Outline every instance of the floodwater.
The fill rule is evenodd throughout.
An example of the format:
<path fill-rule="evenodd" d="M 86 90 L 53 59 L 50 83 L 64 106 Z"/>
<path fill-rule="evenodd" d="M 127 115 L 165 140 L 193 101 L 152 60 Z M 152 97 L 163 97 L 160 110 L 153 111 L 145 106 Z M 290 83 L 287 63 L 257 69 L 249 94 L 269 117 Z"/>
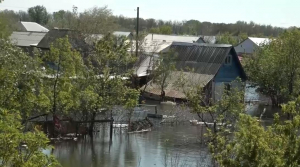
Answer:
<path fill-rule="evenodd" d="M 131 134 L 127 134 L 126 131 L 119 128 L 115 128 L 111 142 L 109 135 L 109 124 L 102 124 L 97 127 L 98 132 L 97 132 L 92 140 L 90 137 L 76 141 L 71 141 L 59 143 L 56 143 L 53 152 L 62 166 L 67 167 L 167 167 L 165 166 L 180 167 L 197 166 L 206 167 L 210 166 L 210 156 L 207 149 L 204 144 L 201 144 L 201 135 L 205 128 L 200 126 L 192 126 L 187 122 L 182 122 L 178 124 L 160 124 L 161 119 L 150 119 L 154 124 L 154 128 L 150 132 Z M 176 106 L 166 105 L 158 105 L 158 114 L 178 115 L 182 120 L 188 120 L 193 118 L 196 116 L 187 112 L 182 112 L 179 114 L 180 108 Z M 135 110 L 135 116 L 142 118 L 148 113 L 154 113 L 154 107 L 143 107 Z M 150 102 L 150 104 L 156 104 L 156 102 Z"/>
<path fill-rule="evenodd" d="M 198 117 L 195 115 L 190 113 L 185 109 L 180 108 L 179 106 L 166 105 L 162 105 L 149 101 L 146 103 L 157 105 L 158 114 L 175 115 L 183 121 L 178 124 L 160 124 L 161 120 L 155 119 L 151 119 L 155 125 L 151 132 L 132 134 L 128 134 L 123 130 L 115 127 L 112 139 L 111 141 L 109 137 L 109 124 L 101 124 L 96 128 L 100 131 L 95 134 L 93 139 L 89 138 L 73 141 L 64 142 L 54 144 L 55 148 L 52 153 L 54 154 L 63 167 L 69 167 L 189 167 L 207 167 L 212 166 L 210 155 L 204 143 L 202 136 L 205 129 L 201 126 L 192 126 L 186 121 Z M 262 105 L 247 105 L 247 112 L 251 115 L 259 117 L 266 106 Z M 135 118 L 136 117 L 144 118 L 147 113 L 154 113 L 154 107 L 143 107 L 137 109 L 134 113 Z M 267 108 L 264 117 L 272 117 L 272 109 Z M 251 99 L 256 95 L 250 95 Z M 118 122 L 118 117 L 114 119 Z"/>

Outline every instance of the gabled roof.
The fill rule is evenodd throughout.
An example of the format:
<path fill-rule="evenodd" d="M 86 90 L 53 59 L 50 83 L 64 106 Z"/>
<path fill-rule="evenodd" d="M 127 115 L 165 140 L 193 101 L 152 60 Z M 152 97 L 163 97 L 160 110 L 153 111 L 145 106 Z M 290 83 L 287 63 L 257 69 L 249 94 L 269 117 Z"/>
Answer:
<path fill-rule="evenodd" d="M 166 42 L 184 42 L 191 43 L 196 42 L 198 41 L 200 37 L 194 36 L 186 36 L 170 35 L 153 34 L 148 34 L 145 38 L 148 42 L 152 41 L 161 42 L 165 41 Z"/>
<path fill-rule="evenodd" d="M 252 42 L 258 46 L 265 44 L 267 44 L 271 41 L 270 40 L 269 38 L 262 38 L 252 37 L 248 37 L 248 39 L 252 41 Z"/>
<path fill-rule="evenodd" d="M 49 49 L 51 44 L 56 40 L 60 38 L 64 38 L 64 37 L 68 36 L 70 42 L 73 48 L 78 49 L 87 49 L 88 45 L 85 43 L 84 38 L 79 32 L 71 30 L 65 29 L 52 29 L 54 30 L 50 30 L 38 44 L 37 46 L 38 48 Z"/>
<path fill-rule="evenodd" d="M 50 31 L 46 28 L 37 23 L 33 22 L 20 22 L 20 26 L 22 26 L 21 29 L 22 30 L 30 32 L 46 32 Z"/>
<path fill-rule="evenodd" d="M 222 45 L 212 44 L 194 44 L 174 42 L 171 46 L 170 49 L 176 53 L 177 53 L 177 61 L 176 68 L 179 70 L 183 70 L 188 67 L 190 69 L 194 69 L 195 74 L 196 73 L 203 74 L 215 75 L 218 71 L 219 69 L 222 65 L 226 57 L 229 53 L 233 47 L 230 45 L 220 44 Z"/>
<path fill-rule="evenodd" d="M 101 40 L 105 35 L 101 34 L 88 34 L 85 39 L 86 42 L 90 44 L 92 44 L 97 41 Z M 117 37 L 124 37 L 128 38 L 128 37 L 132 36 L 132 33 L 130 32 L 114 31 L 116 32 L 113 32 L 113 36 L 114 35 Z"/>
<path fill-rule="evenodd" d="M 10 40 L 17 46 L 28 47 L 32 45 L 36 45 L 43 39 L 46 34 L 45 32 L 13 32 L 10 37 Z"/>
<path fill-rule="evenodd" d="M 241 70 L 242 78 L 246 78 L 245 73 L 239 61 L 234 49 L 232 45 L 221 44 L 203 44 L 191 43 L 173 42 L 169 49 L 176 54 L 176 67 L 177 71 L 173 71 L 170 76 L 167 80 L 168 85 L 165 89 L 166 97 L 179 98 L 184 99 L 185 97 L 184 91 L 186 91 L 192 87 L 198 85 L 205 86 L 213 79 L 220 69 L 229 53 L 232 54 L 233 58 L 237 60 L 239 64 L 238 64 Z M 160 95 L 160 86 L 156 84 L 151 80 L 149 84 L 146 88 L 146 92 L 158 95 Z M 176 88 L 176 81 L 179 77 L 183 77 L 187 84 L 182 88 Z"/>

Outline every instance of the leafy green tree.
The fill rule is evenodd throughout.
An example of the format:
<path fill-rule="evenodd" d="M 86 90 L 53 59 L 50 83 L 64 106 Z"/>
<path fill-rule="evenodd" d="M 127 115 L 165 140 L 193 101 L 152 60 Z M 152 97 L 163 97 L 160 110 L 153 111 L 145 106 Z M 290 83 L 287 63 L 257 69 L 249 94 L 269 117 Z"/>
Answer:
<path fill-rule="evenodd" d="M 164 25 L 160 27 L 159 28 L 160 35 L 161 34 L 169 35 L 172 34 L 172 27 L 170 26 Z"/>
<path fill-rule="evenodd" d="M 80 31 L 84 33 L 105 34 L 109 32 L 113 32 L 117 27 L 116 23 L 115 25 L 115 20 L 112 14 L 112 11 L 105 6 L 106 7 L 96 7 L 86 10 L 82 13 L 79 14 L 77 27 L 73 28 Z"/>
<path fill-rule="evenodd" d="M 149 31 L 149 33 L 158 34 L 160 34 L 160 32 L 159 28 L 151 28 Z"/>
<path fill-rule="evenodd" d="M 153 81 L 154 83 L 158 84 L 161 90 L 162 93 L 168 85 L 170 81 L 172 76 L 172 72 L 176 70 L 175 66 L 176 64 L 176 59 L 177 57 L 173 51 L 169 51 L 169 52 L 161 54 L 157 61 L 154 62 Z"/>
<path fill-rule="evenodd" d="M 235 124 L 240 113 L 243 113 L 245 107 L 243 103 L 244 91 L 240 89 L 243 88 L 242 83 L 238 80 L 231 82 L 233 89 L 227 90 L 225 84 L 222 92 L 221 99 L 217 101 L 215 101 L 211 98 L 212 94 L 210 86 L 204 88 L 202 84 L 192 86 L 188 86 L 190 88 L 185 90 L 185 93 L 187 97 L 188 102 L 188 106 L 191 108 L 191 112 L 196 113 L 201 121 L 202 121 L 207 128 L 211 128 L 213 126 L 209 126 L 208 123 L 216 123 L 213 127 L 212 135 L 218 131 L 216 125 L 223 127 L 231 127 Z M 187 85 L 182 85 L 188 83 L 184 83 L 180 85 L 187 88 Z"/>
<path fill-rule="evenodd" d="M 227 32 L 225 33 L 224 33 L 220 35 L 219 34 L 216 38 L 216 43 L 219 44 L 230 44 L 234 46 L 238 44 L 238 38 L 234 37 L 228 32 Z"/>
<path fill-rule="evenodd" d="M 41 64 L 40 60 L 38 56 L 30 56 L 25 53 L 19 48 L 15 46 L 6 40 L 0 40 L 0 65 L 0 88 L 1 92 L 0 99 L 0 105 L 5 108 L 11 110 L 19 110 L 21 115 L 23 119 L 24 119 L 34 113 L 49 111 L 49 99 L 45 95 L 44 88 L 44 84 L 41 78 L 42 74 Z"/>
<path fill-rule="evenodd" d="M 273 105 L 278 105 L 292 100 L 299 95 L 300 91 L 299 79 L 300 73 L 299 74 L 300 64 L 300 44 L 299 40 L 300 35 L 300 31 L 296 29 L 289 31 L 287 31 L 280 35 L 276 40 L 272 40 L 269 44 L 265 44 L 261 49 L 258 49 L 256 54 L 247 60 L 245 58 L 245 67 L 248 74 L 249 78 L 255 85 L 259 86 L 259 91 L 263 94 L 271 98 Z"/>
<path fill-rule="evenodd" d="M 31 19 L 31 21 L 35 22 L 42 25 L 46 25 L 47 24 L 49 19 L 49 15 L 46 8 L 43 6 L 38 5 L 33 7 L 32 7 L 28 9 L 28 13 Z"/>
<path fill-rule="evenodd" d="M 272 125 L 265 127 L 254 117 L 244 114 L 240 114 L 235 130 L 227 130 L 233 134 L 227 136 L 223 133 L 219 133 L 216 135 L 215 142 L 210 142 L 210 147 L 214 157 L 219 165 L 224 167 L 235 166 L 247 166 L 251 167 L 264 166 L 280 167 L 291 166 L 291 167 L 300 165 L 300 150 L 299 152 L 300 144 L 299 130 L 300 128 L 300 114 L 299 110 L 300 98 L 296 98 L 298 99 L 282 106 L 283 113 L 288 113 L 293 116 L 291 120 L 281 120 L 278 114 L 275 114 L 274 121 Z"/>
<path fill-rule="evenodd" d="M 124 106 L 129 110 L 136 106 L 139 92 L 136 90 L 128 87 L 127 80 L 132 72 L 130 68 L 128 68 L 136 59 L 136 57 L 128 53 L 129 43 L 124 42 L 126 40 L 119 39 L 112 35 L 108 34 L 96 44 L 95 48 L 95 52 L 89 56 L 88 76 L 91 76 L 85 79 L 88 84 L 86 84 L 84 89 L 83 89 L 86 94 L 82 94 L 82 96 L 88 96 L 85 101 L 83 100 L 81 104 L 86 110 L 89 114 L 90 120 L 95 120 L 96 114 L 100 112 L 102 108 L 108 110 L 106 111 L 111 111 L 114 106 Z M 92 132 L 94 124 L 92 123 L 90 126 L 90 133 Z M 115 42 L 118 40 L 120 42 Z"/>
<path fill-rule="evenodd" d="M 46 83 L 49 89 L 48 90 L 50 94 L 49 96 L 51 101 L 51 110 L 54 116 L 58 112 L 62 113 L 66 113 L 70 111 L 74 105 L 74 100 L 71 93 L 74 87 L 73 82 L 76 82 L 76 79 L 82 77 L 83 65 L 83 61 L 80 53 L 75 50 L 73 50 L 71 45 L 68 40 L 68 36 L 64 38 L 58 39 L 50 46 L 50 51 L 46 55 L 44 59 L 47 68 L 45 77 Z"/>
<path fill-rule="evenodd" d="M 30 132 L 23 132 L 24 127 L 21 124 L 21 118 L 18 112 L 11 111 L 0 109 L 0 166 L 7 167 L 13 166 L 16 167 L 37 167 L 44 166 L 57 167 L 58 163 L 52 155 L 48 156 L 41 151 L 44 149 L 49 149 L 49 141 L 43 132 L 41 132 L 36 129 Z"/>

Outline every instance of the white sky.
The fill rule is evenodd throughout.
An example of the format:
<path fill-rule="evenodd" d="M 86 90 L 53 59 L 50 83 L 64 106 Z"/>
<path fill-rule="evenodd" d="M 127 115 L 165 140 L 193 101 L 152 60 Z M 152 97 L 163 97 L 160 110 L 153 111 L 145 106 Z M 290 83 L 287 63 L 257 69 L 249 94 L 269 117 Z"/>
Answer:
<path fill-rule="evenodd" d="M 298 11 L 300 6 L 300 0 L 5 0 L 0 5 L 0 10 L 6 9 L 17 10 L 26 10 L 30 7 L 37 5 L 44 5 L 50 13 L 61 9 L 68 10 L 72 10 L 73 5 L 77 6 L 79 11 L 83 11 L 86 9 L 96 6 L 100 6 L 108 5 L 115 15 L 123 15 L 129 17 L 136 17 L 136 12 L 135 10 L 138 5 L 140 8 L 140 17 L 145 18 L 152 18 L 166 20 L 179 20 L 177 21 L 194 19 L 203 22 L 203 21 L 233 23 L 239 20 L 246 21 L 253 21 L 262 24 L 270 24 L 274 26 L 286 27 L 293 26 L 300 26 L 300 15 Z"/>

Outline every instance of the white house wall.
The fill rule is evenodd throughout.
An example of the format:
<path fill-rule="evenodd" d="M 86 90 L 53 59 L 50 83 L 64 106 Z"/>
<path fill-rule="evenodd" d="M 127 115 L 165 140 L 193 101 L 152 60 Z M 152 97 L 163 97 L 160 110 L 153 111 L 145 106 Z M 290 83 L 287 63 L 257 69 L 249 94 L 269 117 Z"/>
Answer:
<path fill-rule="evenodd" d="M 235 51 L 239 54 L 240 53 L 253 54 L 255 51 L 257 47 L 257 45 L 253 43 L 250 39 L 246 39 L 246 40 L 235 47 Z"/>

